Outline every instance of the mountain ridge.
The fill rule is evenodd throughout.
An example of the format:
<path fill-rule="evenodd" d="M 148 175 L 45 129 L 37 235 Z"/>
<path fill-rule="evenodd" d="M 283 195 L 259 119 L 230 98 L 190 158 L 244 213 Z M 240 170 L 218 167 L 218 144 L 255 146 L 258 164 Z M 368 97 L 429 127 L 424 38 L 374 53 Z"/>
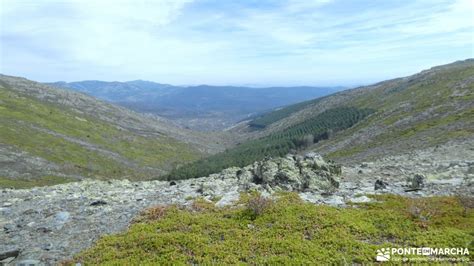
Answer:
<path fill-rule="evenodd" d="M 314 87 L 310 86 L 276 87 L 259 88 L 236 86 L 213 86 L 207 85 L 185 86 L 176 86 L 140 80 L 121 82 L 90 81 L 71 82 L 67 83 L 63 82 L 49 83 L 49 85 L 66 88 L 79 91 L 110 102 L 132 109 L 139 112 L 156 114 L 169 119 L 185 127 L 206 131 L 221 130 L 230 126 L 237 122 L 250 116 L 282 106 L 323 96 L 344 89 L 344 87 Z"/>
<path fill-rule="evenodd" d="M 369 143 L 374 138 L 373 134 L 387 135 L 377 144 L 370 144 L 374 146 L 383 146 L 385 142 L 390 141 L 387 131 L 388 127 L 395 131 L 392 137 L 399 137 L 404 134 L 401 129 L 407 130 L 414 129 L 410 137 L 417 137 L 420 132 L 435 128 L 440 123 L 445 122 L 446 133 L 451 132 L 464 133 L 465 137 L 473 136 L 472 128 L 473 108 L 470 102 L 474 102 L 474 59 L 466 59 L 445 65 L 433 67 L 410 76 L 392 79 L 374 84 L 338 92 L 334 94 L 307 102 L 303 108 L 289 113 L 278 121 L 274 121 L 261 130 L 256 131 L 251 128 L 252 121 L 248 121 L 233 129 L 234 132 L 248 132 L 255 139 L 289 127 L 328 109 L 343 106 L 352 106 L 360 108 L 373 108 L 378 110 L 371 121 L 366 121 L 366 126 L 371 126 L 371 129 L 365 128 L 366 132 L 359 131 L 357 135 L 355 129 L 339 133 L 335 140 L 326 140 L 313 147 L 315 151 L 342 159 L 344 148 L 348 149 L 349 138 L 353 139 L 350 145 L 360 145 L 364 142 Z M 456 129 L 449 129 L 449 125 L 454 125 L 455 123 L 462 124 Z M 433 142 L 437 140 L 444 141 L 438 136 L 433 136 Z M 363 130 L 365 125 L 359 125 L 358 130 Z M 456 115 L 461 121 L 456 123 Z M 426 131 L 427 136 L 434 134 Z M 402 143 L 408 143 L 402 138 Z M 358 152 L 351 148 L 354 154 Z M 424 128 L 416 128 L 418 125 Z M 354 136 L 358 135 L 359 140 Z M 409 149 L 409 145 L 404 149 Z"/>

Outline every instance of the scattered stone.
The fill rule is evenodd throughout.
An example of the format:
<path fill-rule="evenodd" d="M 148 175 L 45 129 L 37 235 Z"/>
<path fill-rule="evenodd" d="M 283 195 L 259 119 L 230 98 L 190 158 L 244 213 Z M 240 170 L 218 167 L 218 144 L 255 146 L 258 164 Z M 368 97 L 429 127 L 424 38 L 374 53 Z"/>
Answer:
<path fill-rule="evenodd" d="M 98 206 L 107 205 L 107 202 L 103 200 L 95 200 L 97 201 L 93 201 L 90 205 L 91 206 Z"/>
<path fill-rule="evenodd" d="M 12 249 L 14 250 L 9 250 L 2 252 L 0 252 L 0 260 L 2 260 L 13 257 L 14 258 L 18 256 L 20 254 L 20 250 L 18 249 Z"/>
<path fill-rule="evenodd" d="M 323 198 L 323 202 L 329 205 L 336 206 L 344 206 L 345 204 L 344 198 L 341 196 L 331 196 L 331 197 L 324 199 Z"/>
<path fill-rule="evenodd" d="M 350 202 L 357 203 L 367 203 L 372 201 L 373 200 L 366 196 L 360 196 L 358 197 L 357 197 L 350 199 Z"/>
<path fill-rule="evenodd" d="M 54 225 L 57 229 L 61 229 L 66 222 L 70 219 L 70 213 L 66 211 L 63 211 L 59 212 L 55 215 L 53 223 L 54 223 Z"/>
<path fill-rule="evenodd" d="M 12 265 L 12 263 L 15 258 L 16 257 L 8 257 L 10 258 L 6 258 L 2 260 L 0 260 L 0 265 Z"/>
<path fill-rule="evenodd" d="M 44 250 L 48 251 L 52 249 L 53 245 L 50 243 L 44 243 L 41 245 L 41 249 Z"/>
<path fill-rule="evenodd" d="M 388 185 L 388 183 L 383 181 L 379 179 L 378 179 L 375 181 L 374 190 L 379 190 L 386 189 Z"/>
<path fill-rule="evenodd" d="M 30 259 L 26 259 L 28 260 L 22 260 L 20 261 L 15 265 L 20 266 L 38 266 L 42 265 L 40 261 L 38 260 Z"/>
<path fill-rule="evenodd" d="M 424 175 L 420 174 L 416 174 L 412 177 L 407 178 L 408 185 L 409 187 L 412 191 L 416 190 L 420 190 L 423 188 L 426 178 Z"/>
<path fill-rule="evenodd" d="M 16 226 L 12 223 L 8 223 L 4 225 L 3 228 L 5 233 L 9 233 L 15 230 Z"/>
<path fill-rule="evenodd" d="M 231 204 L 239 200 L 240 194 L 238 191 L 232 191 L 230 192 L 225 194 L 215 205 L 218 207 L 223 207 Z"/>

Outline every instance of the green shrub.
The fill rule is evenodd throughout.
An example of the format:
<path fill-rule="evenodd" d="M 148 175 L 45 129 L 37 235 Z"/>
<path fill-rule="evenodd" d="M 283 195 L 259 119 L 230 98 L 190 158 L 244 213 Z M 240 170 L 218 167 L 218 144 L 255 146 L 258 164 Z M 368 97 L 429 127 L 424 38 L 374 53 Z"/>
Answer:
<path fill-rule="evenodd" d="M 84 264 L 126 265 L 151 264 L 155 265 L 184 264 L 289 264 L 294 265 L 309 264 L 370 264 L 375 262 L 376 250 L 383 247 L 468 247 L 472 248 L 473 236 L 474 212 L 470 209 L 463 215 L 464 210 L 456 197 L 437 197 L 422 199 L 413 199 L 396 196 L 375 196 L 376 203 L 362 203 L 346 208 L 339 208 L 302 202 L 296 193 L 286 193 L 278 196 L 271 206 L 255 217 L 247 216 L 249 205 L 243 204 L 256 195 L 244 195 L 238 204 L 224 208 L 216 208 L 213 203 L 197 200 L 196 206 L 189 208 L 167 207 L 165 211 L 160 210 L 158 219 L 152 218 L 148 221 L 133 224 L 127 232 L 103 237 L 91 248 L 79 254 L 69 263 L 80 262 Z M 420 223 L 419 218 L 411 216 L 409 208 L 412 204 L 437 209 L 430 217 L 429 223 Z M 474 258 L 471 251 L 470 260 Z"/>

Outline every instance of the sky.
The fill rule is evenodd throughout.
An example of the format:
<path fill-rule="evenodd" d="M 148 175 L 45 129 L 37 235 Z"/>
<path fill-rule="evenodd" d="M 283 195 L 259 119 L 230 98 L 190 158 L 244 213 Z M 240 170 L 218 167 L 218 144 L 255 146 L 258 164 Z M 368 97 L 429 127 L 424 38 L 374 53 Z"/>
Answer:
<path fill-rule="evenodd" d="M 91 80 L 121 81 L 141 79 L 177 85 L 211 84 L 218 85 L 280 86 L 307 85 L 325 86 L 332 85 L 355 86 L 412 74 L 433 66 L 474 57 L 474 0 L 250 0 L 6 0 L 0 0 L 0 73 L 24 77 L 41 82 Z"/>

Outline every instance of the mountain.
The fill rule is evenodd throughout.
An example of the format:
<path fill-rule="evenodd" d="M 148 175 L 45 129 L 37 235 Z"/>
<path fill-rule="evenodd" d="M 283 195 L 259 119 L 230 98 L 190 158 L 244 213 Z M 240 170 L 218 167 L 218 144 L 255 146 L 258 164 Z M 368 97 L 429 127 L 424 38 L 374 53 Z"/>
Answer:
<path fill-rule="evenodd" d="M 386 81 L 375 84 L 341 92 L 325 97 L 291 106 L 259 117 L 241 124 L 233 130 L 243 132 L 251 132 L 253 138 L 268 135 L 294 126 L 332 108 L 348 107 L 373 109 L 374 113 L 365 121 L 350 129 L 336 134 L 331 138 L 310 148 L 334 158 L 342 159 L 361 160 L 387 154 L 433 146 L 458 139 L 472 139 L 474 131 L 474 109 L 472 104 L 474 100 L 474 58 L 446 65 L 434 67 L 411 76 Z"/>
<path fill-rule="evenodd" d="M 47 184 L 89 177 L 104 179 L 117 178 L 140 179 L 151 179 L 164 174 L 176 166 L 222 150 L 225 146 L 218 135 L 197 133 L 177 127 L 164 119 L 139 114 L 121 107 L 115 106 L 74 91 L 55 88 L 39 83 L 16 77 L 0 75 L 0 186 L 23 186 Z"/>
<path fill-rule="evenodd" d="M 257 88 L 226 86 L 211 86 L 205 85 L 184 87 L 157 83 L 148 81 L 136 80 L 137 81 L 119 82 L 89 81 L 69 82 L 58 82 L 49 84 L 58 87 L 67 88 L 82 92 L 101 99 L 141 112 L 156 114 L 172 120 L 181 125 L 195 129 L 207 131 L 223 129 L 230 126 L 239 121 L 253 115 L 279 107 L 327 95 L 345 89 L 341 87 L 281 87 Z"/>
<path fill-rule="evenodd" d="M 203 176 L 231 166 L 243 166 L 253 161 L 262 159 L 268 156 L 282 156 L 291 151 L 305 152 L 314 151 L 341 162 L 358 162 L 395 154 L 404 153 L 449 142 L 474 141 L 474 60 L 470 59 L 436 67 L 408 77 L 394 79 L 367 86 L 340 92 L 328 96 L 286 107 L 257 116 L 250 120 L 242 122 L 229 130 L 249 139 L 231 149 L 172 171 L 168 178 L 185 178 Z"/>

